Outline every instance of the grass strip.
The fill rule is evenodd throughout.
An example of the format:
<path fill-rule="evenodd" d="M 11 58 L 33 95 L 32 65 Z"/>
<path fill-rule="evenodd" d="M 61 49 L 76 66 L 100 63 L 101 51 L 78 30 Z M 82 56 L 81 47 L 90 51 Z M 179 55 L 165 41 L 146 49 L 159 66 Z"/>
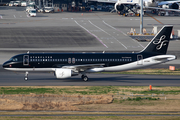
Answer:
<path fill-rule="evenodd" d="M 176 95 L 180 94 L 180 87 L 154 87 L 153 85 L 153 90 L 150 91 L 148 86 L 71 86 L 63 87 L 56 86 L 36 87 L 32 87 L 28 86 L 24 87 L 4 86 L 3 86 L 1 87 L 0 88 L 0 93 L 1 95 L 6 94 L 28 94 L 32 93 L 37 94 L 57 94 L 82 95 L 118 95 L 135 94 L 133 95 L 140 94 L 146 95 L 153 94 L 171 94 Z"/>

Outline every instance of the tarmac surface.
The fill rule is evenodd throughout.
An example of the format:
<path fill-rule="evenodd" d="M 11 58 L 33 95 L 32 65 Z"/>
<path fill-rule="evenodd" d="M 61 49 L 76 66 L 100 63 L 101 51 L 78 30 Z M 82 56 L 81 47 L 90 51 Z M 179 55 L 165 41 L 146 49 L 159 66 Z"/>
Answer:
<path fill-rule="evenodd" d="M 130 32 L 131 28 L 135 29 L 138 34 L 139 32 L 140 17 L 128 17 L 120 16 L 115 13 L 103 12 L 72 12 L 65 12 L 49 14 L 50 13 L 37 13 L 37 17 L 29 17 L 25 11 L 25 7 L 16 7 L 0 6 L 0 43 L 0 64 L 2 64 L 13 56 L 20 53 L 24 53 L 28 51 L 33 52 L 64 52 L 66 51 L 75 52 L 79 51 L 84 52 L 95 52 L 99 51 L 114 52 L 126 52 L 141 51 L 149 42 L 139 42 L 132 38 L 126 33 Z M 5 71 L 0 68 L 0 86 L 16 85 L 14 86 L 21 85 L 70 85 L 149 85 L 149 84 L 161 86 L 176 86 L 180 85 L 180 76 L 168 76 L 136 75 L 116 75 L 112 74 L 108 75 L 104 74 L 92 74 L 88 75 L 90 79 L 88 82 L 83 82 L 80 78 L 80 76 L 71 78 L 64 80 L 57 80 L 52 74 L 38 73 L 30 73 L 29 79 L 26 83 L 23 79 L 24 77 L 24 73 L 16 73 L 9 71 Z M 179 16 L 157 16 L 155 15 L 151 17 L 145 15 L 143 24 L 147 32 L 151 33 L 154 26 L 158 26 L 159 31 L 163 25 L 167 24 L 174 25 L 174 32 L 177 36 L 177 30 L 180 30 L 180 26 L 179 22 L 180 20 Z M 177 60 L 160 65 L 154 66 L 154 68 L 168 68 L 169 65 L 173 65 L 180 69 L 180 46 L 179 48 L 180 42 L 179 40 L 172 40 L 169 45 L 167 54 L 172 54 L 177 56 L 179 58 Z"/>
<path fill-rule="evenodd" d="M 57 79 L 54 75 L 54 73 L 50 73 L 34 72 L 29 72 L 28 79 L 29 77 L 28 81 L 24 81 L 24 77 L 25 73 L 23 72 L 16 72 L 6 71 L 1 69 L 0 74 L 0 86 L 107 86 L 111 85 L 114 86 L 147 86 L 151 85 L 156 86 L 179 86 L 180 84 L 180 76 L 164 75 L 143 75 L 115 74 L 103 74 L 105 73 L 88 74 L 86 75 L 90 78 L 89 79 L 86 83 L 82 80 L 80 75 L 78 76 L 73 76 L 72 78 L 62 79 Z"/>
<path fill-rule="evenodd" d="M 1 31 L 1 36 L 0 43 L 1 41 L 0 48 L 44 48 L 70 47 L 76 47 L 80 46 L 82 47 L 93 46 L 97 46 L 101 44 L 95 39 L 95 38 L 83 31 L 84 30 L 78 27 L 73 27 L 66 26 L 68 27 L 41 27 L 35 28 L 37 27 L 23 28 L 19 27 L 15 28 L 3 28 L 3 31 Z"/>

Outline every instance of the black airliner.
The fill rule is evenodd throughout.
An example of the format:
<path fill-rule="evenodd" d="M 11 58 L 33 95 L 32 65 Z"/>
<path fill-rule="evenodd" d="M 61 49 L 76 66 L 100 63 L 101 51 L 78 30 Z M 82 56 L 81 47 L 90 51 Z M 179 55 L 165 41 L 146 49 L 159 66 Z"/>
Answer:
<path fill-rule="evenodd" d="M 176 59 L 176 56 L 172 55 L 166 55 L 171 33 L 173 26 L 169 25 L 166 25 L 162 27 L 162 28 L 151 41 L 147 46 L 145 49 L 140 52 L 134 53 L 135 52 L 129 53 L 103 53 L 105 52 L 99 53 L 32 53 L 20 54 L 13 57 L 9 60 L 3 64 L 3 68 L 7 70 L 18 71 L 24 71 L 25 73 L 25 80 L 28 80 L 28 72 L 31 71 L 52 71 L 56 74 L 56 78 L 69 78 L 76 75 L 81 74 L 82 74 L 82 79 L 85 81 L 89 80 L 85 73 L 103 72 L 126 71 L 126 70 L 137 69 L 144 67 L 146 67 L 163 63 Z"/>

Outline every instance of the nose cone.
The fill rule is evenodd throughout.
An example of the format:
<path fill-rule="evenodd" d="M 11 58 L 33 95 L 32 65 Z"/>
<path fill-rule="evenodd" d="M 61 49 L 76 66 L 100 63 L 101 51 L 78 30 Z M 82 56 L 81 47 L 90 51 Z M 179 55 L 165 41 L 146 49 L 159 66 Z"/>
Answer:
<path fill-rule="evenodd" d="M 6 63 L 3 63 L 3 68 L 7 68 L 8 66 L 8 62 L 4 62 Z"/>

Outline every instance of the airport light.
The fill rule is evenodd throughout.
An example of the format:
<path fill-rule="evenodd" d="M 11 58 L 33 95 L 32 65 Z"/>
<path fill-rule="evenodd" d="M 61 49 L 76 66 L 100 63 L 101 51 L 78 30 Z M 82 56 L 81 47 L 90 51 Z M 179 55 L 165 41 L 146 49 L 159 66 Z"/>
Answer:
<path fill-rule="evenodd" d="M 41 0 L 39 0 L 39 9 L 41 9 Z"/>
<path fill-rule="evenodd" d="M 142 30 L 143 32 L 143 0 L 141 0 L 141 6 L 140 19 L 140 34 L 142 35 L 143 34 Z"/>

